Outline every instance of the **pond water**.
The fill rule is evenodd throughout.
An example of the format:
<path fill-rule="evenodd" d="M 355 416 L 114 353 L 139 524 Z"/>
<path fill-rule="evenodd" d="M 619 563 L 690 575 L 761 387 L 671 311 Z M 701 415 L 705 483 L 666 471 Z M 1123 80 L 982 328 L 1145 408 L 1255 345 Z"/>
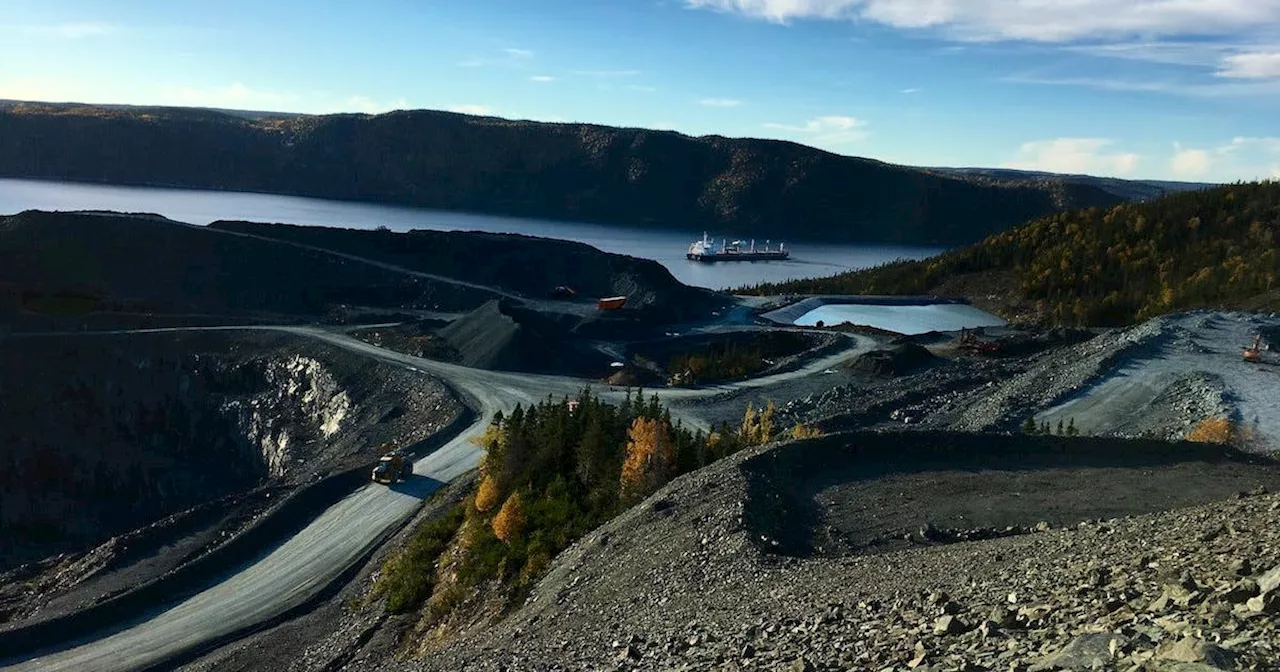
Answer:
<path fill-rule="evenodd" d="M 30 209 L 55 210 L 105 210 L 156 213 L 178 221 L 202 225 L 225 219 L 369 229 L 384 226 L 396 231 L 416 229 L 481 231 L 497 233 L 517 233 L 583 242 L 605 251 L 652 259 L 666 266 L 678 280 L 690 285 L 719 289 L 799 278 L 819 277 L 880 264 L 902 258 L 917 259 L 939 254 L 942 248 L 844 244 L 788 244 L 793 256 L 789 261 L 731 262 L 710 263 L 687 261 L 684 256 L 690 243 L 702 236 L 702 231 L 657 230 L 460 213 L 406 207 L 262 194 L 200 190 L 116 186 L 37 180 L 0 179 L 0 216 Z M 712 232 L 715 237 L 731 236 L 733 232 Z M 779 238 L 786 239 L 786 231 L 779 231 Z"/>
<path fill-rule="evenodd" d="M 1003 326 L 1007 323 L 998 317 L 967 304 L 897 305 L 826 304 L 809 311 L 796 320 L 795 324 L 802 326 L 813 326 L 820 321 L 829 326 L 847 323 L 871 327 L 907 335 L 923 334 L 932 331 L 954 331 L 966 328 Z"/>

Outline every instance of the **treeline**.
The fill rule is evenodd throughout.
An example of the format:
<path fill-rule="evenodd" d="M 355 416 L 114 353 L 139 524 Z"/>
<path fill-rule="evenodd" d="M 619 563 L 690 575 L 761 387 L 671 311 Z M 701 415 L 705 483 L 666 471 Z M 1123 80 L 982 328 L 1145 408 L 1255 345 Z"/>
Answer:
<path fill-rule="evenodd" d="M 667 367 L 673 384 L 684 384 L 688 385 L 729 380 L 751 376 L 767 367 L 760 344 L 740 344 L 730 339 L 722 343 L 713 343 L 704 351 L 677 355 L 670 360 Z"/>
<path fill-rule="evenodd" d="M 1043 217 L 973 245 L 923 261 L 890 263 L 881 267 L 823 278 L 762 285 L 743 290 L 761 294 L 802 293 L 859 294 L 933 294 L 962 283 L 985 288 L 1008 299 L 1030 303 L 1040 320 L 1053 324 L 1115 326 L 1143 320 L 1163 313 L 1198 308 L 1273 308 L 1280 303 L 1276 294 L 1280 263 L 1275 243 L 1280 232 L 1280 183 L 1268 181 L 1177 194 L 1144 203 L 1085 209 Z"/>
<path fill-rule="evenodd" d="M 814 345 L 807 335 L 789 332 L 766 332 L 751 333 L 745 339 L 726 336 L 723 340 L 710 342 L 706 347 L 690 352 L 677 354 L 668 359 L 667 370 L 672 384 L 679 385 L 703 384 L 744 378 L 757 374 L 773 364 L 768 360 L 799 354 Z"/>
<path fill-rule="evenodd" d="M 375 115 L 275 115 L 265 118 L 207 110 L 164 108 L 122 108 L 28 103 L 0 107 L 0 176 L 242 191 L 397 204 L 440 209 L 685 231 L 706 229 L 765 239 L 787 230 L 789 240 L 946 244 L 968 243 L 1027 219 L 1068 207 L 1113 204 L 1123 199 L 1091 184 L 983 184 L 861 158 L 841 156 L 789 142 L 709 136 L 695 138 L 664 131 L 518 121 L 422 110 Z"/>
<path fill-rule="evenodd" d="M 478 441 L 487 449 L 476 490 L 454 511 L 419 529 L 409 544 L 387 560 L 373 594 L 386 597 L 389 611 L 403 613 L 426 606 L 425 619 L 429 624 L 449 613 L 479 585 L 497 583 L 504 604 L 515 604 L 547 568 L 552 558 L 580 537 L 677 477 L 748 446 L 763 444 L 781 435 L 803 438 L 817 434 L 807 427 L 775 428 L 772 403 L 760 412 L 749 406 L 740 427 L 721 426 L 708 434 L 683 427 L 656 398 L 629 393 L 620 405 L 609 405 L 585 390 L 574 399 L 549 400 L 496 419 Z"/>

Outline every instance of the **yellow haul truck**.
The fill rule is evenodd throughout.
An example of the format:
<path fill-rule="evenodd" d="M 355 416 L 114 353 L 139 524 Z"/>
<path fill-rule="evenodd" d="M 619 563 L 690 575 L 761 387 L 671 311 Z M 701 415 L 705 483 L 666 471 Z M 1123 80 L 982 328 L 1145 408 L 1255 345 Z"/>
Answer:
<path fill-rule="evenodd" d="M 403 452 L 398 450 L 382 455 L 372 472 L 372 481 L 387 485 L 405 480 L 412 472 L 412 465 Z"/>

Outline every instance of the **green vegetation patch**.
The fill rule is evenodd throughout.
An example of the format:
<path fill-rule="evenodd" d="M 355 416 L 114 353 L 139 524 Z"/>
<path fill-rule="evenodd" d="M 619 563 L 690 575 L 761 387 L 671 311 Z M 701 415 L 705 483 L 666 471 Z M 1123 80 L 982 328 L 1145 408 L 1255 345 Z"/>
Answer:
<path fill-rule="evenodd" d="M 486 449 L 478 485 L 465 502 L 417 530 L 409 544 L 387 559 L 372 596 L 386 596 L 388 609 L 396 614 L 425 608 L 428 623 L 442 618 L 478 587 L 496 585 L 506 609 L 519 603 L 561 550 L 675 478 L 750 445 L 759 445 L 781 435 L 801 438 L 818 434 L 806 426 L 778 432 L 773 425 L 773 404 L 758 412 L 749 406 L 740 428 L 721 427 L 710 434 L 686 430 L 653 395 L 647 401 L 640 392 L 617 405 L 606 404 L 586 390 L 573 399 L 550 399 L 529 408 L 518 407 L 507 417 L 498 416 L 478 440 Z"/>
<path fill-rule="evenodd" d="M 756 294 L 934 294 L 974 286 L 1032 306 L 1037 319 L 1053 324 L 1115 326 L 1135 323 L 1163 313 L 1202 308 L 1274 309 L 1279 304 L 1280 255 L 1275 244 L 1280 233 L 1280 182 L 1263 182 L 1182 193 L 1139 204 L 1120 205 L 1106 209 L 1092 208 L 1047 216 L 993 236 L 977 244 L 922 261 L 904 261 L 824 278 L 760 285 L 745 290 Z"/>

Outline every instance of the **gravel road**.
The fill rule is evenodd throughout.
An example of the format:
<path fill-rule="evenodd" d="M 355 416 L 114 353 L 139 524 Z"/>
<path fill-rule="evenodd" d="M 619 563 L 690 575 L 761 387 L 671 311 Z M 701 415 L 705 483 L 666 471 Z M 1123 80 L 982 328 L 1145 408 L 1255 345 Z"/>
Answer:
<path fill-rule="evenodd" d="M 1256 364 L 1245 362 L 1240 353 L 1260 329 L 1280 325 L 1280 319 L 1241 313 L 1195 312 L 1159 318 L 1127 331 L 1144 346 L 1130 349 L 1096 380 L 1062 402 L 1035 416 L 1038 422 L 1046 422 L 1055 427 L 1058 421 L 1072 421 L 1084 433 L 1095 435 L 1133 435 L 1145 430 L 1167 438 L 1181 438 L 1196 421 L 1213 416 L 1233 417 L 1248 433 L 1254 449 L 1265 452 L 1280 450 L 1280 367 L 1270 363 Z"/>
<path fill-rule="evenodd" d="M 475 467 L 483 451 L 470 440 L 482 432 L 497 411 L 509 412 L 518 404 L 530 405 L 551 395 L 573 395 L 589 382 L 566 377 L 487 371 L 423 359 L 383 349 L 348 336 L 317 327 L 285 326 L 151 329 L 144 332 L 247 329 L 282 331 L 314 339 L 445 380 L 479 412 L 477 421 L 439 450 L 419 460 L 414 467 L 415 479 L 392 488 L 372 484 L 362 488 L 323 513 L 304 530 L 248 567 L 241 568 L 220 583 L 141 622 L 127 624 L 118 632 L 22 661 L 0 661 L 11 670 L 100 670 L 107 672 L 142 669 L 209 646 L 277 616 L 317 595 L 416 511 L 428 495 L 442 485 Z M 851 338 L 849 348 L 815 360 L 796 370 L 767 377 L 700 389 L 657 390 L 685 425 L 706 429 L 710 424 L 701 418 L 694 400 L 782 384 L 826 369 L 871 346 L 870 338 Z M 622 398 L 622 390 L 598 390 L 605 399 Z"/>

